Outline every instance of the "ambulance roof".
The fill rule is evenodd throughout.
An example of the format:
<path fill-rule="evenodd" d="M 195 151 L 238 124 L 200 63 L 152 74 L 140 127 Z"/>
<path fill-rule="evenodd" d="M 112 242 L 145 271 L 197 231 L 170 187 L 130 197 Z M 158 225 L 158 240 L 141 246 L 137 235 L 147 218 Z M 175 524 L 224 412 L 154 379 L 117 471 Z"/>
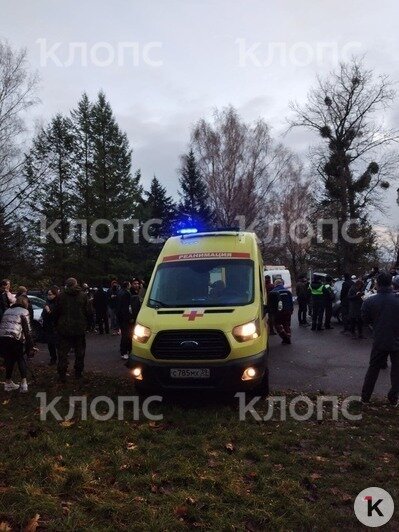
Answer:
<path fill-rule="evenodd" d="M 212 232 L 202 232 L 171 237 L 166 241 L 159 257 L 158 262 L 169 262 L 183 260 L 195 260 L 224 258 L 229 259 L 253 259 L 258 256 L 256 236 L 255 233 L 240 231 L 216 231 Z"/>

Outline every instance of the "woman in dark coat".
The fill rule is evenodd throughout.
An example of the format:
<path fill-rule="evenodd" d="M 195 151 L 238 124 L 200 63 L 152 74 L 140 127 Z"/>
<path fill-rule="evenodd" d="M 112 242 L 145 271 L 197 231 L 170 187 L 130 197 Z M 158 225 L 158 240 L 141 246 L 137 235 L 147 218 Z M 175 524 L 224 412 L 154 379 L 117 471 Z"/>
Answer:
<path fill-rule="evenodd" d="M 59 293 L 57 287 L 53 287 L 48 290 L 46 304 L 44 308 L 42 313 L 43 325 L 43 329 L 48 347 L 49 352 L 50 356 L 50 360 L 49 365 L 55 365 L 57 362 L 57 351 L 58 341 L 55 323 L 54 311 Z"/>
<path fill-rule="evenodd" d="M 348 294 L 349 310 L 350 330 L 354 338 L 356 338 L 356 328 L 358 331 L 358 338 L 363 338 L 363 324 L 361 316 L 361 309 L 363 301 L 364 291 L 364 285 L 362 280 L 358 279 L 355 283 L 349 290 Z"/>

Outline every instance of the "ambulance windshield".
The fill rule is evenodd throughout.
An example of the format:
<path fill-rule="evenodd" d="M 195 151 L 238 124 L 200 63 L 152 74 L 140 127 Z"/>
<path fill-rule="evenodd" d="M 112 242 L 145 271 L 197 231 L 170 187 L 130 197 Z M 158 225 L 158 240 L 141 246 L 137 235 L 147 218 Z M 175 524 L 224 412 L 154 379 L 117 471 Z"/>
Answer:
<path fill-rule="evenodd" d="M 153 308 L 168 307 L 218 307 L 247 305 L 253 301 L 254 291 L 254 268 L 253 261 L 245 259 L 222 259 L 210 260 L 188 260 L 162 263 L 158 266 L 148 301 L 148 305 Z"/>

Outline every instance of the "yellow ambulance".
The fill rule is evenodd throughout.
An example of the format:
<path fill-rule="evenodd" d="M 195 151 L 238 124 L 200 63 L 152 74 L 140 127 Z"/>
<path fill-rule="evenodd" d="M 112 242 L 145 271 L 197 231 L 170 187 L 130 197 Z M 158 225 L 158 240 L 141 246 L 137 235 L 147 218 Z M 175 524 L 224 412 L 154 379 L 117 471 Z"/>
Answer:
<path fill-rule="evenodd" d="M 133 333 L 133 348 L 129 364 L 138 389 L 195 389 L 236 390 L 255 389 L 264 394 L 268 394 L 268 371 L 267 364 L 268 334 L 265 322 L 266 302 L 262 258 L 254 233 L 228 230 L 224 231 L 200 232 L 185 228 L 178 236 L 171 237 L 166 241 L 157 261 Z"/>

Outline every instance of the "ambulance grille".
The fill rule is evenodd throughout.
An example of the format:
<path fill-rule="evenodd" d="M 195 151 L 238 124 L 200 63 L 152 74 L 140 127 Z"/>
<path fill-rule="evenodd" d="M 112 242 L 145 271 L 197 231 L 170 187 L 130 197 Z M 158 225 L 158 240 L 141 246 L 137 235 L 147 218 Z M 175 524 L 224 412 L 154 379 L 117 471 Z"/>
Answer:
<path fill-rule="evenodd" d="M 225 335 L 222 331 L 212 330 L 190 331 L 184 330 L 159 331 L 154 340 L 151 349 L 152 354 L 156 359 L 173 360 L 211 360 L 224 359 L 228 357 L 230 353 L 230 345 Z"/>

